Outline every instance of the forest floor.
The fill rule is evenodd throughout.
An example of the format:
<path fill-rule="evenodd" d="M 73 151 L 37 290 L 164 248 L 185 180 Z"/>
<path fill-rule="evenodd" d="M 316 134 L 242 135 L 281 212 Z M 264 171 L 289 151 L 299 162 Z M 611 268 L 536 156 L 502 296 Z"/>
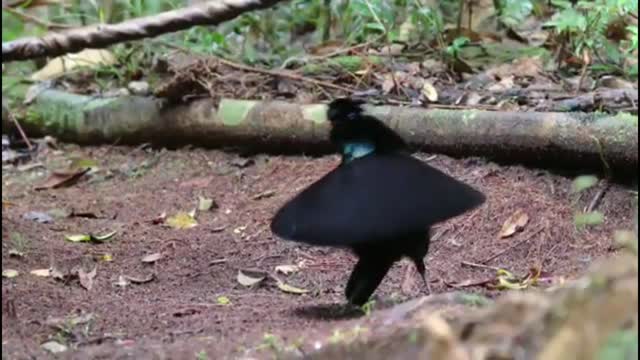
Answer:
<path fill-rule="evenodd" d="M 295 344 L 299 351 L 312 351 L 317 341 L 330 337 L 336 328 L 348 328 L 358 321 L 354 312 L 345 310 L 343 289 L 355 259 L 345 250 L 309 247 L 276 239 L 269 230 L 270 218 L 286 200 L 336 166 L 339 157 L 265 156 L 242 157 L 234 153 L 201 149 L 159 150 L 116 146 L 82 147 L 60 144 L 56 150 L 47 149 L 26 165 L 3 168 L 2 263 L 2 359 L 47 358 L 49 354 L 40 344 L 51 342 L 69 348 L 59 356 L 74 358 L 162 358 L 133 353 L 147 345 L 166 348 L 165 359 L 224 358 L 250 353 L 256 349 Z M 602 182 L 577 197 L 571 193 L 573 178 L 518 166 L 503 166 L 474 159 L 461 159 L 415 154 L 436 167 L 484 191 L 488 200 L 481 208 L 437 226 L 426 262 L 433 293 L 461 290 L 494 298 L 505 291 L 486 288 L 496 277 L 495 267 L 523 276 L 533 268 L 541 269 L 541 287 L 579 276 L 594 260 L 618 254 L 613 238 L 615 230 L 632 228 L 634 212 L 629 188 Z M 428 293 L 408 262 L 396 264 L 375 294 L 379 299 L 372 311 Z M 50 172 L 63 169 L 72 161 L 97 162 L 97 169 L 79 177 L 78 181 L 53 189 Z M 213 208 L 196 214 L 197 227 L 173 228 L 164 224 L 175 215 L 205 204 L 198 198 L 213 199 Z M 604 223 L 577 230 L 573 213 L 591 205 L 604 215 Z M 514 216 L 522 221 L 522 230 L 505 239 L 498 236 L 504 223 Z M 104 242 L 71 242 L 64 237 L 76 234 L 102 235 L 117 232 Z M 240 284 L 259 280 L 254 270 L 274 275 L 286 284 L 305 291 L 304 295 L 278 285 L 270 276 L 251 287 Z M 290 274 L 277 273 L 276 267 L 284 265 Z M 185 216 L 178 224 L 189 225 L 190 217 Z M 239 270 L 251 277 L 238 279 Z M 30 272 L 50 268 L 38 276 Z M 8 268 L 18 272 L 5 277 Z"/>

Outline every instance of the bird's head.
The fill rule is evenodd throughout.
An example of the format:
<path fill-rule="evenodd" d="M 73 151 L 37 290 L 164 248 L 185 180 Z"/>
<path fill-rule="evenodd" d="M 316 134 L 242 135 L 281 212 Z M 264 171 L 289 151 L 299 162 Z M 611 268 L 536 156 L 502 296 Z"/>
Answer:
<path fill-rule="evenodd" d="M 363 110 L 361 106 L 366 102 L 361 100 L 349 98 L 338 98 L 330 103 L 328 106 L 327 116 L 329 121 L 334 124 L 347 121 L 352 121 L 356 119 L 363 114 Z"/>

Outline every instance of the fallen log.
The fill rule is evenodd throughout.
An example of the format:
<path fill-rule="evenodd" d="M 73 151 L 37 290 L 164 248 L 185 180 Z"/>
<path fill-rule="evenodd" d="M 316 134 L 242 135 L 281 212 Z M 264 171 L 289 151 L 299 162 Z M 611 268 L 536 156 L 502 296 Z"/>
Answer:
<path fill-rule="evenodd" d="M 207 147 L 229 147 L 242 148 L 248 151 L 264 151 L 278 153 L 325 153 L 331 149 L 327 141 L 328 127 L 325 104 L 300 105 L 279 101 L 261 102 L 257 101 L 222 99 L 217 106 L 209 99 L 198 100 L 187 104 L 171 105 L 157 98 L 131 97 L 99 98 L 72 94 L 56 90 L 44 90 L 34 99 L 21 123 L 29 136 L 52 135 L 64 141 L 94 145 L 102 143 L 138 144 L 148 142 L 161 146 L 177 146 L 189 144 Z M 627 114 L 618 115 L 573 113 L 498 112 L 472 110 L 435 110 L 386 106 L 367 106 L 368 112 L 377 116 L 398 132 L 417 150 L 456 156 L 481 156 L 500 161 L 511 161 L 548 167 L 566 167 L 592 171 L 607 169 L 617 172 L 635 173 L 638 165 L 638 147 L 637 118 Z M 3 115 L 3 131 L 13 126 Z"/>

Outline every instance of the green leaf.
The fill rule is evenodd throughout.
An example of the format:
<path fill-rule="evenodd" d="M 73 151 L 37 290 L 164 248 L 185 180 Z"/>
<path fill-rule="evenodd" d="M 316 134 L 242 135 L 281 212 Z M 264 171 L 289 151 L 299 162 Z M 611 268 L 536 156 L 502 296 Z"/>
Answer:
<path fill-rule="evenodd" d="M 592 212 L 577 212 L 574 217 L 574 222 L 577 227 L 583 227 L 601 225 L 604 221 L 604 216 L 601 212 L 596 211 Z"/>
<path fill-rule="evenodd" d="M 197 221 L 195 219 L 191 214 L 185 212 L 181 212 L 171 217 L 166 220 L 166 224 L 171 227 L 175 229 L 187 229 L 192 228 L 198 225 Z"/>
<path fill-rule="evenodd" d="M 596 359 L 602 360 L 625 359 L 638 359 L 638 335 L 637 331 L 629 330 L 620 330 L 610 335 L 606 343 L 600 350 Z"/>
<path fill-rule="evenodd" d="M 224 306 L 232 304 L 229 298 L 225 296 L 220 296 L 216 298 L 218 299 L 216 300 L 219 305 L 224 305 Z"/>
<path fill-rule="evenodd" d="M 533 9 L 533 3 L 529 0 L 504 0 L 500 2 L 502 4 L 501 15 L 501 19 L 503 23 L 510 27 L 515 27 L 519 25 L 532 13 Z"/>
<path fill-rule="evenodd" d="M 112 232 L 102 235 L 91 235 L 92 241 L 98 242 L 102 242 L 106 241 L 110 239 L 114 236 L 116 235 L 117 231 L 112 231 Z"/>
<path fill-rule="evenodd" d="M 113 231 L 103 235 L 81 234 L 65 235 L 65 240 L 76 243 L 81 242 L 96 242 L 100 243 L 110 239 L 117 233 L 117 231 Z"/>
<path fill-rule="evenodd" d="M 580 176 L 576 178 L 573 182 L 572 187 L 572 193 L 579 193 L 590 188 L 594 186 L 598 183 L 598 179 L 596 176 L 590 175 L 586 175 L 584 176 Z"/>
<path fill-rule="evenodd" d="M 73 235 L 66 235 L 65 238 L 67 241 L 74 242 L 90 242 L 91 240 L 91 236 L 87 234 L 75 234 Z"/>
<path fill-rule="evenodd" d="M 278 281 L 277 285 L 280 290 L 287 293 L 296 294 L 304 294 L 309 292 L 309 290 L 304 289 L 295 287 L 287 284 L 281 281 Z"/>
<path fill-rule="evenodd" d="M 563 10 L 557 13 L 548 21 L 546 23 L 547 26 L 550 26 L 555 28 L 557 32 L 561 33 L 565 32 L 572 33 L 584 32 L 587 28 L 587 18 L 572 7 Z"/>

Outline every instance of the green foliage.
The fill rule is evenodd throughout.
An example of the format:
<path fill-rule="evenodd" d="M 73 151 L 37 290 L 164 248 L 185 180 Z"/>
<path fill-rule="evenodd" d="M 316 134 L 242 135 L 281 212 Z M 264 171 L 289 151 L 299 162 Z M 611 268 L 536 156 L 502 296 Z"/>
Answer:
<path fill-rule="evenodd" d="M 620 64 L 624 61 L 625 56 L 637 49 L 637 26 L 631 26 L 627 28 L 632 39 L 627 47 L 626 54 L 622 53 L 620 46 L 607 38 L 607 29 L 610 24 L 621 19 L 625 15 L 633 12 L 637 14 L 638 0 L 580 0 L 574 5 L 565 0 L 553 0 L 552 4 L 560 9 L 546 24 L 567 41 L 575 55 L 580 57 L 585 49 L 613 63 Z M 633 69 L 627 69 L 631 74 Z M 637 64 L 635 70 L 637 74 Z"/>
<path fill-rule="evenodd" d="M 572 193 L 576 194 L 586 190 L 596 185 L 599 181 L 597 177 L 592 175 L 585 175 L 577 177 L 573 182 L 572 187 Z"/>
<path fill-rule="evenodd" d="M 534 10 L 534 4 L 529 0 L 503 0 L 501 1 L 494 1 L 497 8 L 496 10 L 501 22 L 510 27 L 515 27 L 522 23 Z"/>
<path fill-rule="evenodd" d="M 637 331 L 627 330 L 620 330 L 620 331 L 613 333 L 598 354 L 597 359 L 602 360 L 633 359 L 638 359 L 638 335 Z"/>
<path fill-rule="evenodd" d="M 257 63 L 273 67 L 278 66 L 290 58 L 303 57 L 309 44 L 317 45 L 326 40 L 339 39 L 346 46 L 368 41 L 401 42 L 412 45 L 433 46 L 453 57 L 458 57 L 467 43 L 461 38 L 449 43 L 444 38 L 446 24 L 455 25 L 459 12 L 460 0 L 446 0 L 438 2 L 429 2 L 416 0 L 293 0 L 267 10 L 248 13 L 214 27 L 198 26 L 178 33 L 163 35 L 162 41 L 189 48 L 195 51 L 240 60 L 252 64 Z M 580 0 L 573 6 L 569 0 L 551 0 L 551 4 L 555 7 L 555 15 L 546 23 L 579 58 L 585 48 L 606 61 L 600 61 L 596 70 L 609 72 L 624 69 L 632 75 L 637 73 L 637 64 L 625 61 L 638 50 L 637 26 L 628 26 L 629 40 L 623 44 L 616 44 L 606 38 L 606 28 L 612 21 L 637 12 L 637 0 Z M 101 22 L 112 23 L 143 16 L 147 16 L 189 5 L 187 0 L 132 0 L 134 1 L 74 2 L 71 7 L 55 4 L 47 7 L 46 22 L 77 25 Z M 546 16 L 547 0 L 493 0 L 499 22 L 508 27 L 516 28 L 532 16 Z M 3 10 L 3 42 L 25 36 L 40 35 L 48 31 L 40 25 L 28 23 Z M 119 81 L 127 80 L 131 73 L 147 68 L 149 57 L 133 56 L 125 59 L 133 63 L 133 67 L 109 73 Z M 158 52 L 156 47 L 149 52 Z"/>
<path fill-rule="evenodd" d="M 208 360 L 209 358 L 206 351 L 205 350 L 201 350 L 195 354 L 196 360 Z"/>
<path fill-rule="evenodd" d="M 604 216 L 601 212 L 595 211 L 590 212 L 577 212 L 574 216 L 574 221 L 576 228 L 580 229 L 594 226 L 601 225 L 605 220 Z"/>
<path fill-rule="evenodd" d="M 471 40 L 466 37 L 459 37 L 455 39 L 454 40 L 448 48 L 447 46 L 446 53 L 449 55 L 455 58 L 459 56 L 461 51 L 470 41 Z"/>

